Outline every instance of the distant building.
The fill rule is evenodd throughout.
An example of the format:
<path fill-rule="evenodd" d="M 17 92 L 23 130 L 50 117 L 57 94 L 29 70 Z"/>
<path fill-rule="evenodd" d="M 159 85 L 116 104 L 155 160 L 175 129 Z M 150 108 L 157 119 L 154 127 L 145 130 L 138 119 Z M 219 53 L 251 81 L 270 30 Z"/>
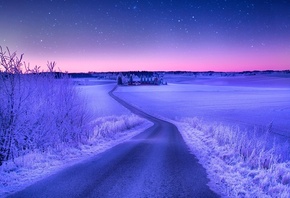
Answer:
<path fill-rule="evenodd" d="M 163 75 L 159 75 L 158 73 L 150 72 L 125 72 L 123 73 L 119 73 L 119 75 L 117 77 L 117 84 L 120 85 L 161 85 L 168 84 L 163 82 Z"/>

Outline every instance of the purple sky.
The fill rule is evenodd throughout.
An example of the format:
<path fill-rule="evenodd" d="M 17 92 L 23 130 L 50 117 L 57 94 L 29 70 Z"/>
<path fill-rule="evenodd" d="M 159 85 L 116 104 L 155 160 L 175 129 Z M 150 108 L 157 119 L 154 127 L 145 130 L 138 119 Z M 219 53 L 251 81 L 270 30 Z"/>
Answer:
<path fill-rule="evenodd" d="M 12 0 L 8 1 L 0 1 L 0 45 L 4 47 L 8 46 L 11 51 L 15 51 L 19 54 L 24 53 L 24 59 L 32 65 L 45 65 L 47 61 L 56 61 L 59 68 L 64 71 L 74 72 L 103 71 L 152 70 L 225 71 L 262 70 L 270 69 L 277 70 L 290 69 L 290 1 L 284 0 L 212 0 L 208 1 L 202 0 L 134 1 L 99 0 L 93 1 L 59 0 L 43 1 L 39 0 L 23 1 Z"/>

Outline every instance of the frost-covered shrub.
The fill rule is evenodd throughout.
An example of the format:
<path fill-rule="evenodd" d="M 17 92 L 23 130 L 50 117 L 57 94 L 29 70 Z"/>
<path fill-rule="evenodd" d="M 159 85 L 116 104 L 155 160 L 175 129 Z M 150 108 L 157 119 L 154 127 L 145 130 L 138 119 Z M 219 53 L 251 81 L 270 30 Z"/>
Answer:
<path fill-rule="evenodd" d="M 10 160 L 35 150 L 44 151 L 50 147 L 55 147 L 64 144 L 71 146 L 76 145 L 83 141 L 87 141 L 91 129 L 89 128 L 90 116 L 85 106 L 85 102 L 79 96 L 68 75 L 54 72 L 55 63 L 48 63 L 48 72 L 40 72 L 38 67 L 31 69 L 24 64 L 25 70 L 22 69 L 23 64 L 22 57 L 18 58 L 15 53 L 10 53 L 8 49 L 5 53 L 0 47 L 0 165 L 5 161 Z"/>
<path fill-rule="evenodd" d="M 38 132 L 36 135 L 36 143 L 37 148 L 45 149 L 49 146 L 55 147 L 60 144 L 75 145 L 88 139 L 90 131 L 89 126 L 90 116 L 85 106 L 85 102 L 81 99 L 68 76 L 64 76 L 60 79 L 56 79 L 49 76 L 43 76 L 41 80 L 40 86 L 36 88 L 35 94 L 34 98 L 39 98 L 41 102 L 35 105 L 34 110 L 30 113 L 37 112 L 36 120 L 31 120 L 37 127 L 41 123 L 41 128 L 38 128 Z"/>

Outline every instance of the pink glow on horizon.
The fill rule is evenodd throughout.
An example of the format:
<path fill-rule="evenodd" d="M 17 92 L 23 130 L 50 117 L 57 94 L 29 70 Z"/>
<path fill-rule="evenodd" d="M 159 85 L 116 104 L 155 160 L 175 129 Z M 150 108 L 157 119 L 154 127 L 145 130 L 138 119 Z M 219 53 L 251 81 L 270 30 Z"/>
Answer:
<path fill-rule="evenodd" d="M 114 2 L 106 1 L 93 1 L 89 3 L 82 1 L 75 1 L 72 6 L 67 6 L 71 3 L 63 1 L 49 1 L 45 2 L 28 1 L 15 8 L 13 1 L 3 1 L 0 6 L 1 15 L 0 19 L 1 27 L 7 27 L 1 29 L 0 46 L 4 47 L 8 46 L 11 52 L 17 51 L 18 55 L 25 53 L 24 60 L 30 62 L 31 66 L 41 65 L 44 71 L 47 60 L 55 61 L 60 70 L 68 72 L 150 70 L 176 71 L 180 70 L 191 71 L 229 71 L 262 70 L 290 70 L 290 24 L 289 16 L 290 1 L 257 1 L 253 3 L 244 0 L 239 3 L 232 1 L 214 1 L 208 4 L 201 1 L 139 1 L 118 1 Z M 135 3 L 136 9 L 130 9 Z"/>
<path fill-rule="evenodd" d="M 77 55 L 73 56 L 69 55 L 59 56 L 48 56 L 46 60 L 56 61 L 58 66 L 62 71 L 75 72 L 82 72 L 95 71 L 99 72 L 106 71 L 139 71 L 143 70 L 154 71 L 176 71 L 180 70 L 187 71 L 235 71 L 258 70 L 266 70 L 270 69 L 279 70 L 286 70 L 290 69 L 290 58 L 287 54 L 287 52 L 275 51 L 271 52 L 265 51 L 257 51 L 254 49 L 249 50 L 219 49 L 204 48 L 199 50 L 191 50 L 181 51 L 175 50 L 146 52 L 142 53 L 138 52 L 130 54 L 125 53 L 123 54 L 111 53 L 100 55 L 89 54 L 87 55 Z M 46 62 L 44 56 L 39 58 L 31 57 L 25 57 L 30 61 L 31 65 L 40 65 L 45 66 Z"/>

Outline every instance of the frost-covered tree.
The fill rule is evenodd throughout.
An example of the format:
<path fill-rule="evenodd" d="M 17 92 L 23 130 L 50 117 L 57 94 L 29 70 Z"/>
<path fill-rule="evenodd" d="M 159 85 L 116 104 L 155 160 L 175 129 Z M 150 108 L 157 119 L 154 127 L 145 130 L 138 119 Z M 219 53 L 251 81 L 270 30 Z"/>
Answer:
<path fill-rule="evenodd" d="M 89 111 L 86 109 L 85 102 L 79 95 L 72 81 L 67 74 L 54 71 L 56 64 L 55 62 L 48 62 L 47 66 L 48 72 L 40 72 L 40 67 L 37 66 L 32 69 L 27 65 L 22 62 L 22 54 L 19 59 L 15 53 L 10 53 L 9 49 L 6 51 L 0 48 L 0 120 L 0 165 L 5 161 L 10 160 L 35 150 L 45 151 L 50 148 L 54 148 L 62 146 L 75 146 L 89 138 L 93 127 L 90 127 L 90 118 Z M 23 65 L 25 69 L 22 70 Z"/>
<path fill-rule="evenodd" d="M 5 160 L 8 160 L 12 156 L 13 159 L 12 145 L 18 143 L 15 140 L 15 131 L 17 127 L 16 125 L 21 109 L 21 104 L 25 99 L 26 95 L 20 93 L 24 90 L 21 89 L 21 78 L 22 70 L 21 72 L 22 60 L 22 54 L 19 59 L 15 53 L 11 53 L 7 47 L 7 52 L 2 51 L 4 50 L 0 46 L 1 75 L 0 73 L 0 94 L 1 92 L 0 101 L 0 124 L 1 128 L 0 145 L 0 163 Z"/>

